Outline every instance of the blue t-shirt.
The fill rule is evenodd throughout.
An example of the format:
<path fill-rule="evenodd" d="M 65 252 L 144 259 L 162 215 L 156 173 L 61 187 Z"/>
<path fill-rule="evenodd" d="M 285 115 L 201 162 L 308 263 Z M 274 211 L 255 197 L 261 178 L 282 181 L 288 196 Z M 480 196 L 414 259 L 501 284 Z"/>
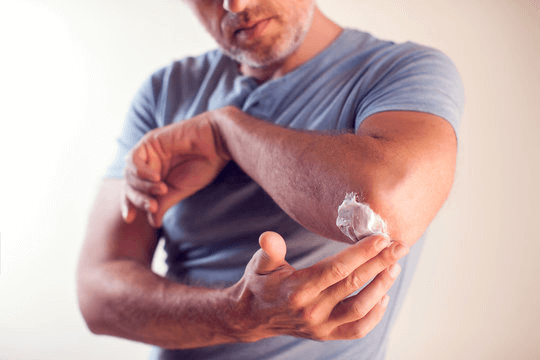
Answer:
<path fill-rule="evenodd" d="M 354 131 L 369 116 L 382 111 L 403 110 L 431 113 L 445 118 L 456 130 L 463 110 L 464 97 L 460 76 L 449 58 L 437 50 L 409 42 L 401 44 L 379 40 L 366 33 L 346 28 L 333 43 L 314 58 L 282 77 L 259 85 L 254 79 L 240 74 L 238 64 L 218 50 L 172 63 L 153 74 L 135 96 L 120 137 L 117 157 L 107 171 L 106 177 L 122 177 L 125 156 L 143 135 L 154 128 L 191 118 L 206 111 L 232 105 L 255 117 L 284 127 L 320 131 Z M 226 286 L 240 280 L 247 263 L 258 248 L 258 237 L 263 231 L 272 230 L 281 234 L 287 241 L 287 260 L 297 268 L 305 267 L 337 252 L 348 245 L 329 240 L 308 231 L 285 214 L 262 189 L 234 163 L 230 162 L 212 184 L 170 209 L 165 215 L 161 232 L 166 242 L 168 277 L 185 285 Z M 318 342 L 290 337 L 276 337 L 249 344 L 229 344 L 189 350 L 156 350 L 152 357 L 158 359 L 371 359 L 383 359 L 389 333 L 413 274 L 423 242 L 423 236 L 400 262 L 403 270 L 389 293 L 390 301 L 384 317 L 374 330 L 361 340 Z"/>

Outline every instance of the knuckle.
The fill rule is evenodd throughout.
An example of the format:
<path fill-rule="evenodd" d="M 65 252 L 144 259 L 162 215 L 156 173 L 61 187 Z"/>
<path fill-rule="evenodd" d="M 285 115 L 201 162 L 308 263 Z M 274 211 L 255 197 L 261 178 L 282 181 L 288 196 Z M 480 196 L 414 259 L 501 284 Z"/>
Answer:
<path fill-rule="evenodd" d="M 385 274 L 385 276 L 383 276 L 383 282 L 382 286 L 384 290 L 386 290 L 392 286 L 392 285 L 395 281 L 395 277 L 389 273 L 388 269 Z"/>
<path fill-rule="evenodd" d="M 388 262 L 395 262 L 401 258 L 406 254 L 408 253 L 408 248 L 405 246 L 396 241 L 388 248 L 386 252 L 385 257 Z"/>
<path fill-rule="evenodd" d="M 353 333 L 353 337 L 359 339 L 363 338 L 368 335 L 369 331 L 365 326 L 356 326 Z"/>
<path fill-rule="evenodd" d="M 128 185 L 130 185 L 135 181 L 137 180 L 136 169 L 133 168 L 129 165 L 128 165 L 124 168 L 124 172 L 123 174 L 126 181 Z"/>
<path fill-rule="evenodd" d="M 389 288 L 394 282 L 399 274 L 401 269 L 398 263 L 396 263 L 387 268 L 388 269 L 384 272 L 383 281 L 385 288 Z"/>
<path fill-rule="evenodd" d="M 375 292 L 376 293 L 384 293 L 390 287 L 392 283 L 392 279 L 390 278 L 386 272 L 379 276 L 373 281 L 373 285 L 372 285 Z"/>
<path fill-rule="evenodd" d="M 317 310 L 316 306 L 312 307 L 305 308 L 300 312 L 300 316 L 302 321 L 308 328 L 313 328 L 315 331 L 315 327 L 320 323 L 319 321 L 319 317 L 317 314 Z"/>
<path fill-rule="evenodd" d="M 134 191 L 135 195 L 136 198 L 138 202 L 142 204 L 143 203 L 146 201 L 146 197 L 142 194 L 140 192 Z"/>
<path fill-rule="evenodd" d="M 296 310 L 300 309 L 304 306 L 305 302 L 305 297 L 303 292 L 301 291 L 294 291 L 289 294 L 288 297 L 287 301 L 291 309 Z"/>
<path fill-rule="evenodd" d="M 313 314 L 308 311 L 307 311 L 303 310 L 305 311 L 301 311 L 299 316 L 300 318 L 301 323 L 304 325 L 304 330 L 311 328 L 314 324 L 315 322 L 313 316 Z"/>
<path fill-rule="evenodd" d="M 124 173 L 124 175 L 126 182 L 129 187 L 132 187 L 137 180 L 137 178 L 134 174 L 132 170 L 128 169 L 126 169 Z"/>
<path fill-rule="evenodd" d="M 374 264 L 374 271 L 376 268 L 377 272 L 379 272 L 397 261 L 392 255 L 390 249 L 387 249 L 376 258 Z"/>
<path fill-rule="evenodd" d="M 386 266 L 398 260 L 397 259 L 393 254 L 392 249 L 394 247 L 390 247 L 384 250 L 378 258 L 381 265 L 386 265 Z"/>
<path fill-rule="evenodd" d="M 349 275 L 348 280 L 348 286 L 353 289 L 358 289 L 365 285 L 365 280 L 363 276 L 357 272 L 354 272 Z"/>
<path fill-rule="evenodd" d="M 142 169 L 137 167 L 135 167 L 132 171 L 133 180 L 135 180 L 143 177 L 144 175 L 144 173 Z"/>
<path fill-rule="evenodd" d="M 351 309 L 355 316 L 360 319 L 365 317 L 369 311 L 362 303 L 358 302 L 355 302 L 351 305 L 352 309 Z"/>
<path fill-rule="evenodd" d="M 139 178 L 133 178 L 133 179 L 130 183 L 131 186 L 136 190 L 144 193 L 148 193 L 149 188 L 151 184 L 149 185 L 147 181 L 142 180 Z"/>
<path fill-rule="evenodd" d="M 390 248 L 385 257 L 384 256 L 385 263 L 389 264 L 394 263 L 398 260 L 399 260 L 399 257 L 395 255 L 394 247 Z"/>
<path fill-rule="evenodd" d="M 346 264 L 340 261 L 335 261 L 331 263 L 329 272 L 331 277 L 341 279 L 346 278 L 349 272 L 348 273 L 348 268 Z"/>
<path fill-rule="evenodd" d="M 129 188 L 128 195 L 129 200 L 135 205 L 138 207 L 142 206 L 146 201 L 146 197 L 144 195 L 137 191 L 131 188 Z"/>

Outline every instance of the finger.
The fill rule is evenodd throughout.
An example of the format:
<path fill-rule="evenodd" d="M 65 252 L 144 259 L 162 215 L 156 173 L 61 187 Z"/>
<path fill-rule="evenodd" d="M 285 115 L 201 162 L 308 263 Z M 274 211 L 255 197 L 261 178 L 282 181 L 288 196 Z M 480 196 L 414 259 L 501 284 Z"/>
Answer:
<path fill-rule="evenodd" d="M 335 255 L 321 261 L 306 269 L 302 270 L 309 279 L 305 283 L 304 287 L 307 292 L 311 292 L 310 296 L 318 296 L 319 293 L 350 275 L 354 270 L 374 257 L 386 247 L 390 244 L 390 240 L 387 236 L 381 235 L 374 235 L 366 238 Z"/>
<path fill-rule="evenodd" d="M 384 295 L 369 312 L 366 316 L 358 320 L 344 324 L 338 327 L 332 332 L 331 337 L 332 340 L 346 340 L 363 338 L 376 327 L 383 317 L 389 302 L 389 295 Z"/>
<path fill-rule="evenodd" d="M 274 232 L 268 231 L 260 235 L 259 242 L 261 248 L 257 253 L 258 258 L 255 267 L 255 272 L 260 275 L 271 273 L 281 266 L 285 264 L 286 246 L 284 239 L 278 234 Z"/>
<path fill-rule="evenodd" d="M 155 151 L 149 151 L 148 146 L 142 139 L 140 143 L 135 146 L 128 154 L 125 159 L 126 163 L 126 170 L 134 174 L 139 178 L 155 182 L 160 181 L 161 163 L 158 157 L 156 156 Z"/>
<path fill-rule="evenodd" d="M 130 168 L 126 168 L 126 171 L 124 172 L 124 176 L 128 184 L 134 189 L 138 191 L 146 194 L 157 195 L 165 195 L 168 191 L 167 185 L 163 182 L 159 182 L 149 181 L 139 178 Z"/>
<path fill-rule="evenodd" d="M 151 201 L 149 210 L 148 210 L 148 216 L 149 224 L 154 227 L 157 228 L 161 227 L 164 215 L 170 208 L 186 197 L 186 194 L 181 191 L 172 191 L 170 195 L 158 196 L 155 199 L 155 203 Z M 149 198 L 153 200 L 153 198 Z"/>
<path fill-rule="evenodd" d="M 147 212 L 147 218 L 150 225 L 155 228 L 158 228 L 162 226 L 162 223 L 163 217 L 166 211 L 162 205 L 158 205 L 158 209 L 154 213 L 150 212 Z"/>
<path fill-rule="evenodd" d="M 393 242 L 390 246 L 384 249 L 379 254 L 356 269 L 349 275 L 349 276 L 325 290 L 321 297 L 321 302 L 327 302 L 332 308 L 343 299 L 361 288 L 378 274 L 396 262 L 402 257 L 408 253 L 409 249 L 397 242 Z"/>
<path fill-rule="evenodd" d="M 395 263 L 375 277 L 368 285 L 357 294 L 346 299 L 339 303 L 333 310 L 329 320 L 338 324 L 346 323 L 358 320 L 366 316 L 377 303 L 388 291 L 397 277 L 401 269 L 399 264 Z"/>
<path fill-rule="evenodd" d="M 125 222 L 129 224 L 133 222 L 136 217 L 136 213 L 137 213 L 136 209 L 126 198 L 123 202 L 122 207 L 122 216 Z"/>
<path fill-rule="evenodd" d="M 129 201 L 124 193 L 121 197 L 121 211 L 123 220 L 128 224 L 133 222 L 136 216 L 137 211 L 135 207 Z"/>
<path fill-rule="evenodd" d="M 156 212 L 158 209 L 158 204 L 157 200 L 150 196 L 146 194 L 140 192 L 134 189 L 130 186 L 126 184 L 125 188 L 125 192 L 127 199 L 135 208 L 143 210 L 152 213 Z M 128 207 L 129 210 L 129 204 Z"/>
<path fill-rule="evenodd" d="M 150 225 L 155 228 L 157 228 L 161 227 L 161 218 L 157 218 L 154 216 L 156 215 L 149 212 L 146 213 L 147 217 L 147 220 Z"/>
<path fill-rule="evenodd" d="M 166 194 L 162 195 L 157 195 L 155 199 L 157 200 L 155 208 L 154 206 L 154 202 L 150 200 L 150 208 L 148 218 L 151 225 L 155 227 L 160 227 L 165 213 L 173 206 L 177 204 L 182 200 L 192 195 L 200 189 L 199 187 L 188 184 L 184 184 L 180 187 L 169 185 Z M 171 181 L 174 182 L 179 179 L 179 172 L 175 170 L 167 175 L 167 182 Z M 186 170 L 185 166 L 182 170 Z M 151 196 L 150 199 L 154 199 Z"/>

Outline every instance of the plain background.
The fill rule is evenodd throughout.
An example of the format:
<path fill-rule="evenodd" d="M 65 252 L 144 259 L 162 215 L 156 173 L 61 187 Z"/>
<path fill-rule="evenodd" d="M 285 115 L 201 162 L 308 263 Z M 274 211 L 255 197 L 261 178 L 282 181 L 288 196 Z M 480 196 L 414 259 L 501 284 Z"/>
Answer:
<path fill-rule="evenodd" d="M 87 330 L 77 309 L 74 273 L 89 210 L 106 167 L 115 152 L 115 141 L 133 93 L 152 71 L 174 59 L 208 50 L 214 46 L 180 0 L 19 0 L 0 4 L 0 161 L 0 359 L 146 359 L 149 347 L 116 338 L 94 336 Z M 539 0 L 401 0 L 319 0 L 320 8 L 339 24 L 372 32 L 376 36 L 397 41 L 411 40 L 441 49 L 455 61 L 465 83 L 467 104 L 459 134 L 459 161 L 453 192 L 433 224 L 413 285 L 392 334 L 388 359 L 540 359 L 540 281 L 539 201 L 540 165 L 540 9 Z"/>

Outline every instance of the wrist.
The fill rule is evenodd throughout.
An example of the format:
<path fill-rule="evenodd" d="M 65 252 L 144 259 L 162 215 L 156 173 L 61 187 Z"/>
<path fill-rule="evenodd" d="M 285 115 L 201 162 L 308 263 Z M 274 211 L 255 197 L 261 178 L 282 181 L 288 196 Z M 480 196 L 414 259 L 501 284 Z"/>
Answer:
<path fill-rule="evenodd" d="M 269 336 L 263 336 L 261 326 L 262 324 L 253 317 L 251 299 L 253 298 L 243 279 L 242 279 L 232 286 L 224 290 L 226 294 L 227 304 L 224 308 L 223 319 L 227 335 L 231 337 L 234 342 L 243 343 L 253 342 Z"/>
<path fill-rule="evenodd" d="M 222 289 L 207 289 L 199 288 L 200 292 L 196 291 L 188 302 L 181 305 L 180 313 L 187 312 L 187 314 L 182 316 L 183 323 L 182 330 L 183 335 L 173 337 L 180 340 L 179 345 L 176 341 L 171 341 L 171 346 L 162 346 L 173 349 L 177 348 L 182 349 L 195 348 L 233 343 L 246 342 L 242 326 L 239 323 L 244 315 L 237 312 L 236 302 L 234 296 L 235 292 L 228 288 Z"/>
<path fill-rule="evenodd" d="M 214 136 L 216 149 L 219 155 L 227 161 L 233 159 L 228 144 L 227 128 L 229 127 L 228 122 L 238 116 L 239 109 L 233 106 L 229 106 L 212 111 L 212 116 L 209 117 L 210 123 Z"/>

